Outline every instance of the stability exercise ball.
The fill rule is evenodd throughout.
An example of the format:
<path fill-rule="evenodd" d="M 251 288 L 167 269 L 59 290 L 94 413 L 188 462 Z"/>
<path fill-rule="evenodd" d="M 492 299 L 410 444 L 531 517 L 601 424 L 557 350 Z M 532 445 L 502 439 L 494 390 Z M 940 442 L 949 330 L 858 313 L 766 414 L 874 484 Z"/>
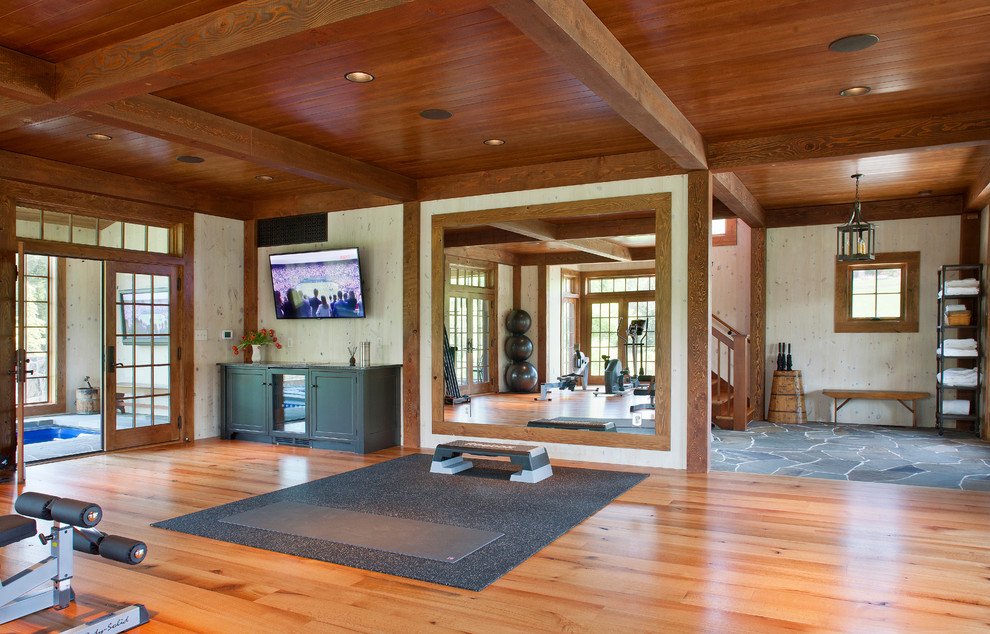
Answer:
<path fill-rule="evenodd" d="M 528 331 L 531 326 L 532 322 L 530 315 L 525 310 L 517 309 L 512 311 L 507 315 L 505 323 L 507 330 L 511 333 L 518 334 L 522 334 Z"/>
<path fill-rule="evenodd" d="M 532 342 L 526 335 L 509 335 L 505 340 L 504 347 L 505 352 L 509 359 L 515 362 L 524 361 L 532 355 L 533 351 L 533 346 Z"/>
<path fill-rule="evenodd" d="M 525 361 L 521 361 L 507 366 L 505 373 L 506 386 L 513 392 L 531 392 L 538 382 L 538 376 L 536 368 L 530 363 Z"/>

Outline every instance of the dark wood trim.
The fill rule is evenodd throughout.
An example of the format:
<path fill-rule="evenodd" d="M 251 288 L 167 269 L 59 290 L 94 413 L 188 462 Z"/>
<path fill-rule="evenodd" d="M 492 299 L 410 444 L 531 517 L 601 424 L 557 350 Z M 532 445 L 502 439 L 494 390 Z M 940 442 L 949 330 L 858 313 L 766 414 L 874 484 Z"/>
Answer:
<path fill-rule="evenodd" d="M 971 264 L 980 262 L 980 243 L 981 237 L 980 232 L 981 226 L 980 213 L 976 212 L 968 212 L 961 215 L 960 222 L 959 264 Z"/>
<path fill-rule="evenodd" d="M 861 210 L 864 218 L 871 222 L 902 219 L 958 215 L 963 212 L 964 199 L 962 195 L 948 195 L 903 199 L 861 202 Z M 844 204 L 828 205 L 768 210 L 766 227 L 771 228 L 833 224 L 837 225 L 847 222 L 852 212 L 852 202 Z"/>
<path fill-rule="evenodd" d="M 402 397 L 402 447 L 417 448 L 421 445 L 420 390 L 421 346 L 420 329 L 420 303 L 421 207 L 420 202 L 408 202 L 403 205 L 403 344 Z"/>
<path fill-rule="evenodd" d="M 875 155 L 908 150 L 922 151 L 943 147 L 985 144 L 990 136 L 990 111 L 983 111 L 934 116 L 898 121 L 888 121 L 865 123 L 822 131 L 801 131 L 781 135 L 710 143 L 708 147 L 709 168 L 716 171 L 729 171 L 743 167 L 784 163 L 794 161 Z"/>
<path fill-rule="evenodd" d="M 965 208 L 968 211 L 979 211 L 990 204 L 990 160 L 983 167 L 979 174 L 970 187 L 966 197 Z"/>
<path fill-rule="evenodd" d="M 834 313 L 834 333 L 902 333 L 919 332 L 920 273 L 920 251 L 877 253 L 873 261 L 835 261 Z M 852 319 L 851 312 L 852 271 L 859 269 L 895 268 L 900 266 L 903 270 L 902 285 L 902 317 L 898 319 Z"/>
<path fill-rule="evenodd" d="M 251 218 L 252 209 L 251 204 L 243 200 L 184 190 L 165 184 L 140 179 L 0 150 L 0 178 L 21 183 L 44 186 L 65 191 L 67 197 L 71 191 L 79 202 L 99 196 L 160 206 L 159 213 L 167 214 L 170 208 L 178 209 L 237 219 Z"/>
<path fill-rule="evenodd" d="M 701 135 L 668 98 L 647 73 L 586 4 L 580 0 L 558 0 L 554 2 L 519 0 L 504 0 L 492 6 L 612 108 L 618 114 L 684 169 L 707 169 L 705 142 Z"/>
<path fill-rule="evenodd" d="M 473 246 L 469 247 L 452 247 L 446 248 L 446 252 L 449 256 L 502 264 L 511 266 L 515 266 L 519 264 L 521 260 L 519 256 L 511 252 L 494 247 L 478 246 Z"/>
<path fill-rule="evenodd" d="M 749 190 L 733 172 L 724 172 L 713 175 L 712 184 L 714 196 L 724 204 L 740 219 L 752 228 L 764 227 L 766 223 L 766 212 Z"/>
<path fill-rule="evenodd" d="M 545 382 L 550 380 L 547 375 L 548 337 L 548 316 L 547 293 L 547 283 L 548 269 L 546 265 L 536 266 L 537 282 L 537 300 L 536 313 L 534 317 L 536 336 L 537 341 L 534 342 L 534 347 L 539 353 L 537 360 L 537 372 L 540 381 Z"/>
<path fill-rule="evenodd" d="M 511 309 L 517 309 L 521 306 L 522 266 L 517 264 L 513 266 L 512 275 L 513 273 L 513 301 Z"/>
<path fill-rule="evenodd" d="M 15 225 L 15 200 L 4 188 L 0 192 L 0 227 L 4 228 L 0 233 L 0 367 L 8 369 L 14 367 L 16 343 L 14 339 L 16 279 L 16 238 L 12 229 Z M 0 483 L 12 480 L 16 471 L 15 388 L 14 377 L 6 372 L 0 373 Z"/>
<path fill-rule="evenodd" d="M 194 219 L 191 217 L 182 224 L 182 263 L 177 272 L 182 281 L 181 306 L 182 315 L 180 337 L 182 348 L 186 353 L 179 362 L 182 380 L 182 392 L 180 396 L 182 404 L 183 419 L 179 431 L 178 440 L 195 440 L 197 423 L 195 416 L 195 365 L 194 361 L 195 339 L 194 335 L 195 321 L 195 242 Z M 200 275 L 208 275 L 208 271 L 200 271 Z M 202 421 L 203 427 L 208 427 L 206 421 Z"/>
<path fill-rule="evenodd" d="M 49 380 L 54 386 L 55 400 L 39 405 L 25 405 L 25 416 L 43 415 L 66 412 L 67 395 L 66 390 L 67 335 L 66 282 L 67 267 L 66 258 L 58 256 L 55 261 L 56 275 L 55 293 L 51 301 L 56 307 L 56 317 L 54 321 L 49 318 L 50 327 L 54 323 L 54 333 L 49 332 L 49 340 L 55 339 L 54 354 L 49 349 Z M 49 386 L 50 394 L 52 385 Z"/>
<path fill-rule="evenodd" d="M 393 172 L 228 119 L 150 95 L 143 95 L 99 106 L 88 111 L 87 118 L 107 125 L 119 127 L 150 136 L 200 148 L 226 156 L 243 160 L 330 184 L 364 191 L 395 200 L 414 200 L 417 196 L 415 180 Z"/>
<path fill-rule="evenodd" d="M 710 229 L 712 212 L 712 194 L 711 173 L 706 170 L 690 172 L 687 179 L 688 229 L 687 242 L 687 392 L 686 396 L 687 424 L 687 471 L 706 473 L 710 464 L 711 411 L 711 385 L 709 351 L 711 324 L 711 312 L 709 302 Z"/>
<path fill-rule="evenodd" d="M 750 328 L 750 366 L 751 406 L 755 409 L 757 418 L 763 420 L 765 413 L 765 405 L 766 321 L 767 316 L 766 303 L 766 275 L 767 267 L 766 228 L 754 228 L 751 232 Z"/>
<path fill-rule="evenodd" d="M 251 212 L 246 217 L 259 219 L 360 209 L 368 209 L 396 204 L 394 200 L 364 192 L 348 189 L 333 189 L 328 185 L 328 191 L 304 195 L 286 196 L 253 202 Z"/>

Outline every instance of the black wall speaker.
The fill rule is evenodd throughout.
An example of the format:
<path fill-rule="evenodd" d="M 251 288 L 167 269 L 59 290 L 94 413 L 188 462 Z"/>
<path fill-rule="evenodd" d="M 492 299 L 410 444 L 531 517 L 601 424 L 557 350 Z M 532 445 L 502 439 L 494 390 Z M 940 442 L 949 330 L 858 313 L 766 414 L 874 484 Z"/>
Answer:
<path fill-rule="evenodd" d="M 328 239 L 327 213 L 310 214 L 257 220 L 257 247 L 279 246 L 315 242 L 324 242 Z"/>

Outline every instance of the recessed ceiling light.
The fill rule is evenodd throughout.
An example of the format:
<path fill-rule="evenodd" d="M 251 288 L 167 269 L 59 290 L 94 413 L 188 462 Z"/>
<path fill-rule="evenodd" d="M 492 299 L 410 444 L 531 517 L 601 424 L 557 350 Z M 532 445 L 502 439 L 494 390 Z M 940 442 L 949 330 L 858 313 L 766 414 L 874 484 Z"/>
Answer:
<path fill-rule="evenodd" d="M 98 133 L 90 133 L 86 135 L 90 139 L 102 141 L 107 141 L 112 140 L 112 136 L 106 134 Z"/>
<path fill-rule="evenodd" d="M 181 155 L 176 157 L 176 160 L 181 162 L 194 164 L 195 163 L 201 163 L 205 161 L 205 159 L 201 157 L 188 155 Z"/>
<path fill-rule="evenodd" d="M 505 144 L 505 141 L 501 139 L 496 139 L 487 139 L 482 142 L 486 145 L 493 146 L 500 146 Z"/>
<path fill-rule="evenodd" d="M 921 190 L 916 194 L 920 197 L 924 197 L 931 196 L 933 192 L 931 191 L 933 190 Z"/>
<path fill-rule="evenodd" d="M 435 120 L 444 120 L 452 117 L 452 113 L 446 110 L 440 109 L 428 109 L 420 112 L 420 116 L 426 119 Z"/>
<path fill-rule="evenodd" d="M 858 34 L 840 38 L 827 45 L 830 51 L 842 53 L 855 52 L 863 50 L 877 43 L 879 39 L 876 35 L 870 34 Z"/>
<path fill-rule="evenodd" d="M 855 87 L 850 87 L 839 92 L 840 96 L 848 97 L 853 96 L 859 96 L 864 95 L 870 92 L 872 88 L 865 86 L 857 86 Z"/>
<path fill-rule="evenodd" d="M 346 73 L 344 77 L 349 81 L 357 83 L 367 83 L 372 81 L 375 79 L 373 75 L 369 73 L 362 71 L 354 71 Z"/>
<path fill-rule="evenodd" d="M 273 181 L 274 177 L 270 175 L 257 175 L 254 177 L 256 180 L 263 181 Z"/>

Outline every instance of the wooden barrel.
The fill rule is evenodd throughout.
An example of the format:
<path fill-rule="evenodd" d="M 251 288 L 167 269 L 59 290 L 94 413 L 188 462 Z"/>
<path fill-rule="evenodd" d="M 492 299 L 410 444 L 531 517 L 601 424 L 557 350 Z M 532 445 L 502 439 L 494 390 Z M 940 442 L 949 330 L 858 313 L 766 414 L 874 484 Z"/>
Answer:
<path fill-rule="evenodd" d="M 78 388 L 76 391 L 76 409 L 77 413 L 99 413 L 101 410 L 100 395 L 98 388 Z"/>
<path fill-rule="evenodd" d="M 806 415 L 802 382 L 800 371 L 774 371 L 767 420 L 774 423 L 787 424 L 798 424 L 806 422 Z"/>

